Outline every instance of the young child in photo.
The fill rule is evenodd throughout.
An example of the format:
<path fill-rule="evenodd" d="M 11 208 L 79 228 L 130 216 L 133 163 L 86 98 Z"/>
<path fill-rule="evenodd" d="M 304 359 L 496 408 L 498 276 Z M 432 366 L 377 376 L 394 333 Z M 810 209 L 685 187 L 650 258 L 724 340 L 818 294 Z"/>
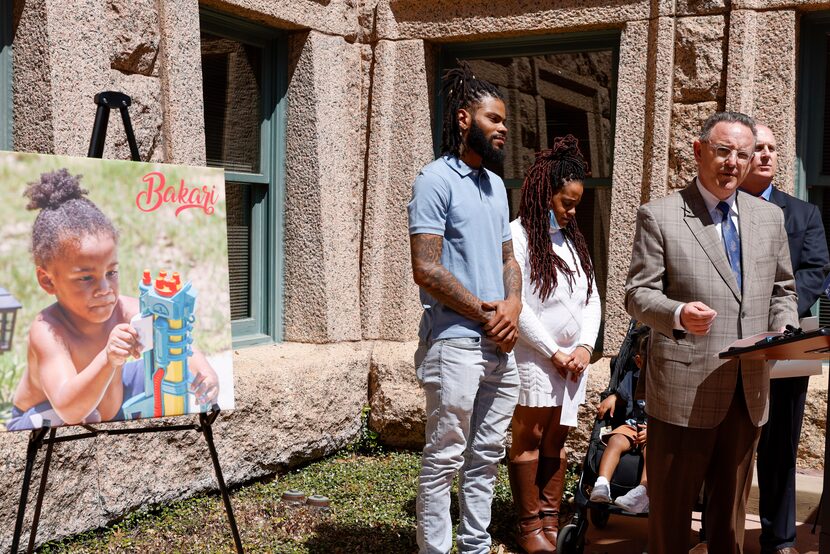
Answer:
<path fill-rule="evenodd" d="M 641 375 L 643 378 L 642 385 L 645 384 L 645 375 L 641 373 L 646 364 L 649 336 L 649 327 L 639 327 L 635 333 L 636 353 L 634 359 L 637 370 L 627 372 L 616 389 L 598 405 L 598 418 L 603 418 L 608 411 L 613 418 L 615 409 L 622 407 L 626 410 L 626 423 L 614 429 L 603 437 L 606 447 L 600 462 L 599 473 L 590 496 L 591 502 L 610 503 L 610 481 L 623 454 L 638 448 L 643 452 L 643 468 L 639 485 L 624 495 L 615 499 L 614 504 L 631 513 L 646 513 L 648 509 L 647 477 L 645 465 L 647 430 L 645 409 L 645 401 L 635 401 L 635 396 L 640 397 L 644 396 L 644 390 L 638 389 Z"/>
<path fill-rule="evenodd" d="M 12 417 L 5 426 L 11 431 L 66 424 L 91 423 L 123 418 L 120 405 L 135 392 L 137 382 L 143 387 L 143 362 L 139 359 L 129 362 L 130 358 L 140 358 L 140 345 L 137 332 L 130 324 L 131 318 L 139 312 L 139 299 L 119 295 L 118 252 L 118 234 L 112 223 L 86 195 L 77 177 L 62 169 L 41 175 L 40 181 L 28 184 L 25 194 L 30 200 L 27 209 L 40 211 L 33 225 L 31 246 L 38 284 L 46 293 L 55 296 L 56 302 L 41 311 L 30 327 L 27 353 L 28 363 L 13 398 Z M 200 403 L 212 403 L 218 395 L 218 379 L 204 355 L 195 350 L 189 364 L 195 376 L 191 388 Z"/>

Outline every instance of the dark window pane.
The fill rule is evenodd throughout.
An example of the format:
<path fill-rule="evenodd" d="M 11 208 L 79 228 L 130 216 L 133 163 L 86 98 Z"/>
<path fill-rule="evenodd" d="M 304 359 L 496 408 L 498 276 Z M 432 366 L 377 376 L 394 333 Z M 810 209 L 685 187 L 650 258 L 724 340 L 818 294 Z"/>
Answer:
<path fill-rule="evenodd" d="M 830 78 L 825 78 L 825 84 L 824 105 L 823 140 L 822 165 L 821 175 L 830 175 L 830 92 Z M 830 76 L 830 56 L 827 57 L 827 71 L 826 75 Z M 828 35 L 826 48 L 828 53 L 830 53 L 830 37 Z"/>
<path fill-rule="evenodd" d="M 534 161 L 536 152 L 552 147 L 555 138 L 572 133 L 578 140 L 592 178 L 610 178 L 612 173 L 613 127 L 611 102 L 614 97 L 614 53 L 610 50 L 468 60 L 476 75 L 498 86 L 505 99 L 509 132 L 503 166 L 489 168 L 503 177 L 507 183 L 511 219 L 517 217 L 521 193 L 519 188 L 527 170 Z M 586 186 L 577 213 L 577 221 L 587 241 L 595 268 L 598 293 L 604 300 L 606 291 L 611 189 L 607 186 Z"/>
<path fill-rule="evenodd" d="M 537 151 L 551 147 L 555 137 L 573 134 L 580 140 L 580 146 L 594 178 L 606 178 L 611 176 L 611 160 L 613 144 L 611 116 L 614 81 L 613 53 L 610 49 L 601 51 L 468 60 L 477 75 L 498 86 L 505 97 L 509 134 L 503 167 L 489 167 L 507 180 L 522 180 L 527 168 L 532 164 Z"/>
<path fill-rule="evenodd" d="M 227 226 L 231 314 L 231 320 L 245 319 L 251 316 L 250 306 L 251 302 L 251 276 L 250 272 L 251 250 L 251 232 L 252 186 L 226 182 Z"/>
<path fill-rule="evenodd" d="M 223 167 L 231 171 L 256 173 L 260 171 L 261 73 L 261 64 L 262 53 L 260 48 L 203 32 L 201 38 L 203 74 L 203 92 L 207 165 Z"/>

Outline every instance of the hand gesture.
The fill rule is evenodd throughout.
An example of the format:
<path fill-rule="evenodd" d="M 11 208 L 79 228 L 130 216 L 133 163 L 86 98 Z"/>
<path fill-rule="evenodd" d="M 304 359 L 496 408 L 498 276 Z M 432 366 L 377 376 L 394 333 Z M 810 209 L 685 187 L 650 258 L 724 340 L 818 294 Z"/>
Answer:
<path fill-rule="evenodd" d="M 218 378 L 214 370 L 207 364 L 194 370 L 195 377 L 190 386 L 191 391 L 196 395 L 196 399 L 199 404 L 213 404 L 217 399 L 219 392 Z"/>
<path fill-rule="evenodd" d="M 640 446 L 645 445 L 647 437 L 647 426 L 643 424 L 639 424 L 637 434 L 634 441 L 636 445 Z"/>
<path fill-rule="evenodd" d="M 571 355 L 563 353 L 560 349 L 550 358 L 552 363 L 559 374 L 563 379 L 567 378 L 567 374 L 573 364 L 573 358 Z"/>
<path fill-rule="evenodd" d="M 703 303 L 698 301 L 685 303 L 681 309 L 680 318 L 681 324 L 686 331 L 694 335 L 705 335 L 709 333 L 712 324 L 718 312 L 716 312 Z"/>
<path fill-rule="evenodd" d="M 137 331 L 128 323 L 123 323 L 114 327 L 109 336 L 105 349 L 108 361 L 113 367 L 122 367 L 131 356 L 136 358 L 140 358 L 140 344 Z"/>
<path fill-rule="evenodd" d="M 603 419 L 607 411 L 610 415 L 613 419 L 616 406 L 617 395 L 612 393 L 603 400 L 599 405 L 597 411 L 597 419 Z"/>
<path fill-rule="evenodd" d="M 511 351 L 518 337 L 518 318 L 522 308 L 521 301 L 514 299 L 501 300 L 503 301 L 484 302 L 480 305 L 483 311 L 490 312 L 489 320 L 484 324 L 483 328 L 486 333 L 488 338 L 499 344 L 501 350 L 506 353 Z"/>

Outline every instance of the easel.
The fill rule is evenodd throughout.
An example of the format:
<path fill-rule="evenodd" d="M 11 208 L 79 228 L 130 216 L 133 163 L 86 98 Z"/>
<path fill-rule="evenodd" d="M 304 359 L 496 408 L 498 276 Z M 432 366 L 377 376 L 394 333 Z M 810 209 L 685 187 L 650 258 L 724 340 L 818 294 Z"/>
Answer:
<path fill-rule="evenodd" d="M 193 430 L 203 434 L 207 443 L 237 552 L 243 554 L 243 548 L 237 525 L 233 513 L 232 507 L 213 439 L 212 425 L 220 413 L 217 405 L 215 409 L 208 413 L 199 413 L 199 423 L 165 426 L 108 429 L 98 429 L 90 425 L 81 425 L 87 432 L 69 434 L 58 437 L 56 428 L 47 426 L 32 430 L 27 448 L 27 455 L 11 550 L 15 554 L 19 549 L 30 484 L 37 455 L 42 447 L 46 445 L 46 453 L 33 516 L 27 551 L 33 553 L 37 530 L 54 444 L 107 435 L 122 435 Z M 107 91 L 95 95 L 94 100 L 98 106 L 87 157 L 102 158 L 110 109 L 116 107 L 120 109 L 133 161 L 141 161 L 128 112 L 128 108 L 131 103 L 130 97 L 120 92 Z"/>

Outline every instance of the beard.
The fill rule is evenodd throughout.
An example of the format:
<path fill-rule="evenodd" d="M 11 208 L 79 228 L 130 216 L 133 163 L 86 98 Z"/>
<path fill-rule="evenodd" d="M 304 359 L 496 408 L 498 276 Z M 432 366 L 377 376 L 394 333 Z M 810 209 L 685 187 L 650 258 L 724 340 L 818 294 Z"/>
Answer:
<path fill-rule="evenodd" d="M 496 148 L 492 143 L 492 138 L 488 139 L 481 128 L 473 120 L 467 136 L 467 146 L 482 157 L 483 162 L 487 165 L 495 165 L 499 166 L 503 163 L 505 156 L 504 148 Z"/>

